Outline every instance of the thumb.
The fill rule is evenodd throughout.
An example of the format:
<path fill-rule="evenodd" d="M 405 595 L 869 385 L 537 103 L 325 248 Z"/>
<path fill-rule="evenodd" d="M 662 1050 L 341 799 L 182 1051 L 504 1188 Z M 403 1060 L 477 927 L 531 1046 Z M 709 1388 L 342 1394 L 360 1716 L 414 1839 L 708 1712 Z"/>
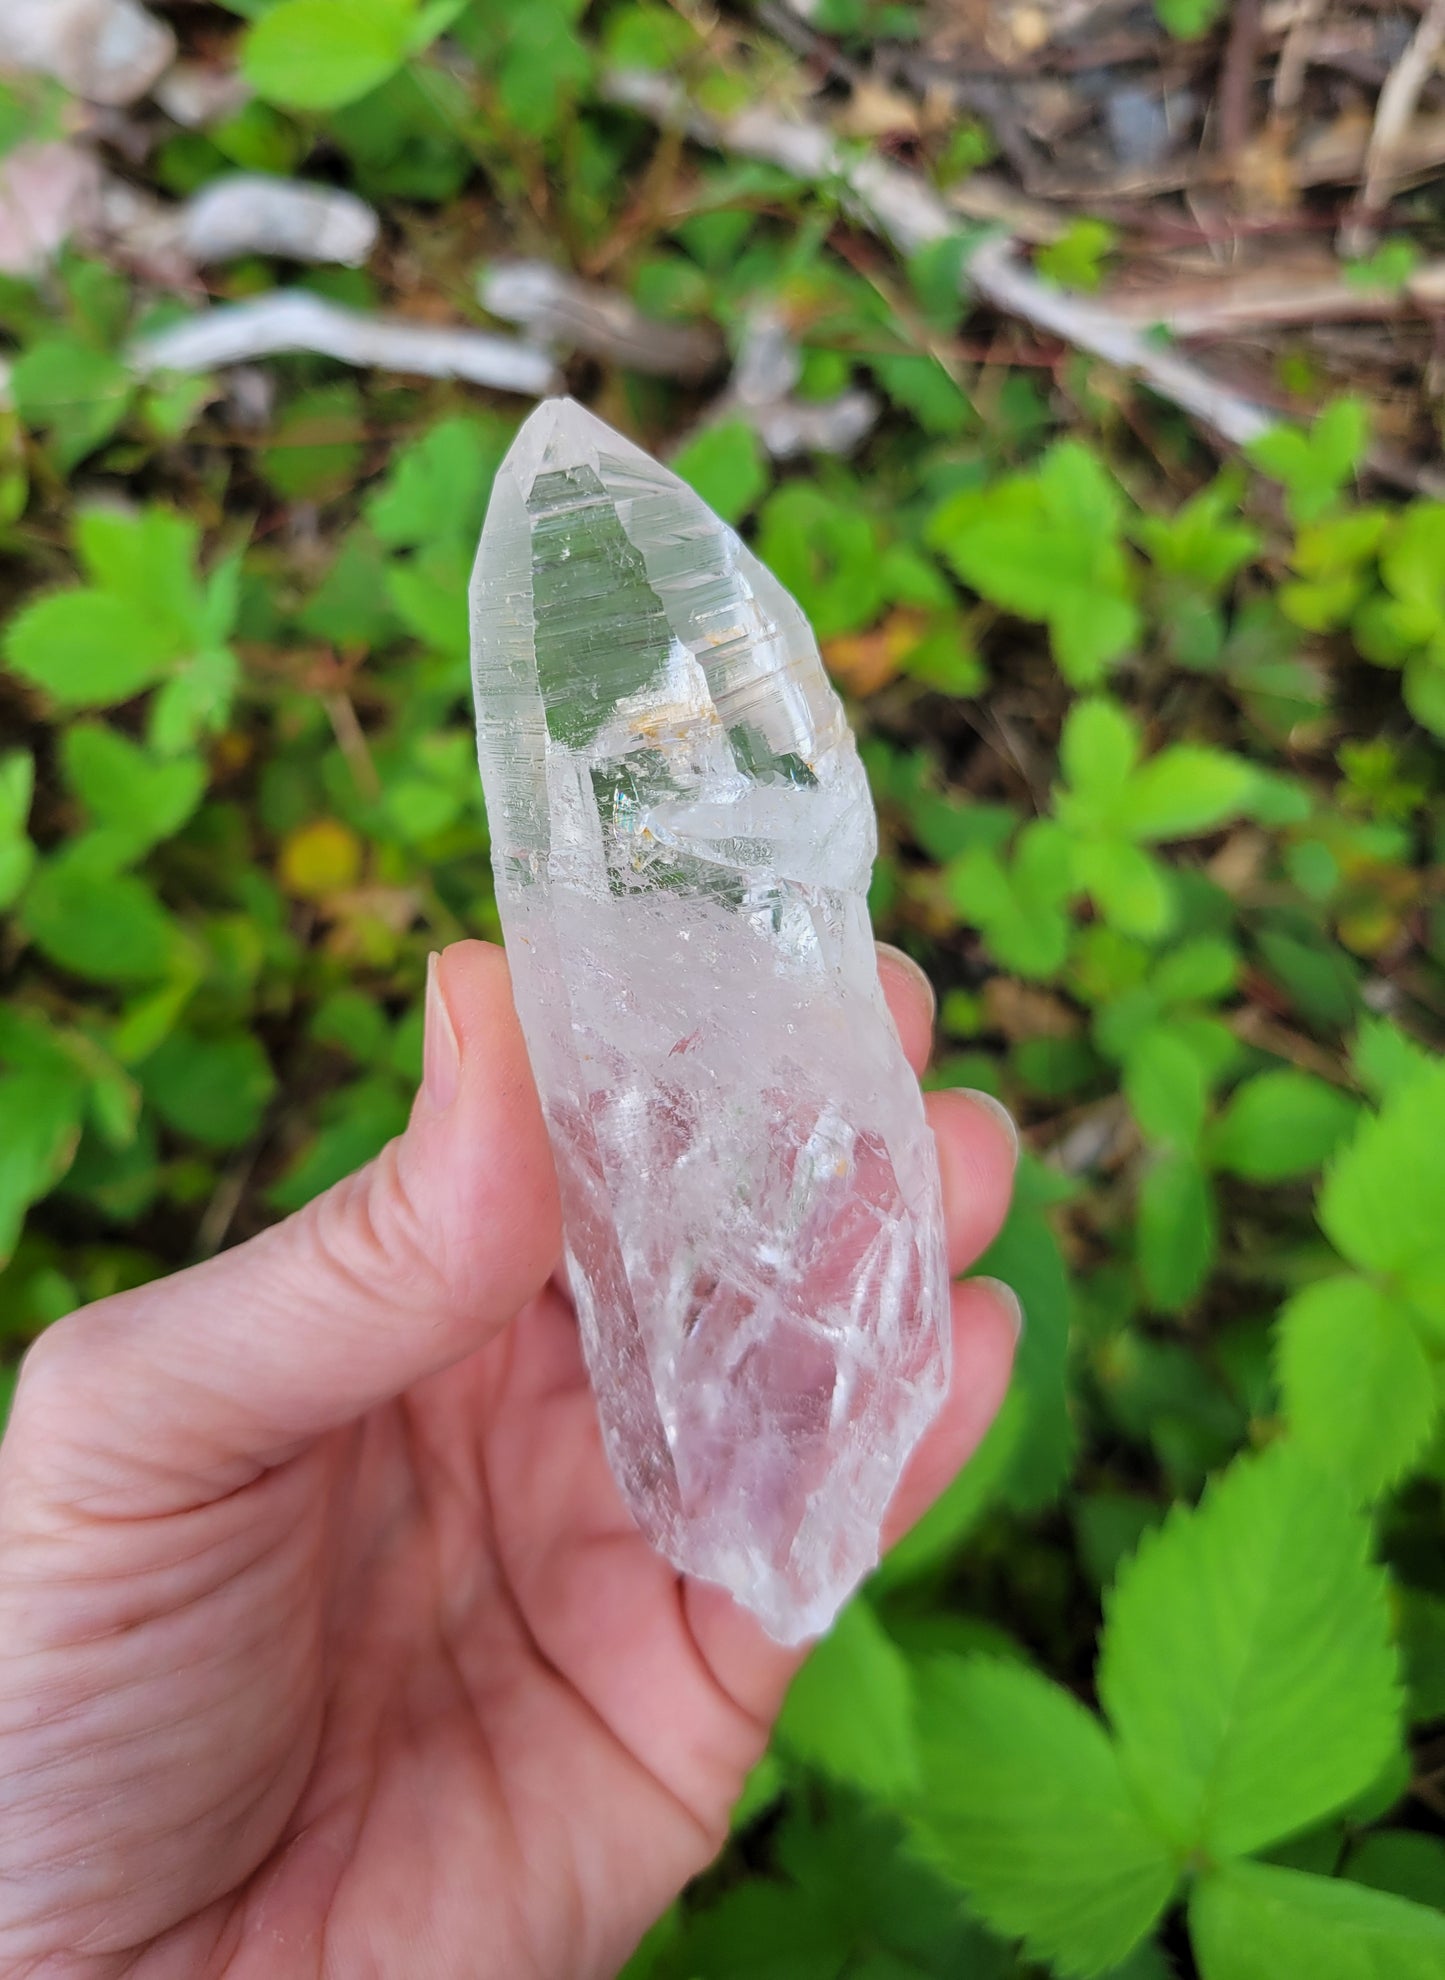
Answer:
<path fill-rule="evenodd" d="M 47 1330 L 26 1359 L 5 1451 L 17 1440 L 49 1453 L 45 1468 L 61 1467 L 71 1493 L 121 1490 L 129 1514 L 224 1491 L 485 1344 L 547 1280 L 560 1251 L 560 1212 L 550 1151 L 501 949 L 465 941 L 433 961 L 428 981 L 424 1080 L 406 1130 L 370 1164 L 273 1229 L 203 1264 L 80 1311 Z"/>

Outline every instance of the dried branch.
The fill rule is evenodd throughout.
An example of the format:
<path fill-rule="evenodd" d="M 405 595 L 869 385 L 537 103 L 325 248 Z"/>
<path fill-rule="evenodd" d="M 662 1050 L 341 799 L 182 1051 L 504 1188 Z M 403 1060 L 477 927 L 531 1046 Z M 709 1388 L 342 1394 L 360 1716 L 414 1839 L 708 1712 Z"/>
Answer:
<path fill-rule="evenodd" d="M 1251 98 L 1258 61 L 1261 32 L 1261 0 L 1235 0 L 1217 93 L 1217 107 L 1220 153 L 1233 170 L 1249 142 L 1251 121 Z"/>
<path fill-rule="evenodd" d="M 1218 276 L 1110 292 L 1103 299 L 1104 308 L 1135 325 L 1162 324 L 1178 337 L 1206 337 L 1272 326 L 1382 320 L 1414 314 L 1433 314 L 1445 306 L 1445 262 L 1436 261 L 1420 266 L 1399 286 L 1350 283 L 1332 260 L 1310 260 L 1307 264 L 1293 263 Z"/>
<path fill-rule="evenodd" d="M 1298 110 L 1315 34 L 1325 0 L 1301 0 L 1281 51 L 1271 91 L 1271 111 L 1276 119 L 1292 119 Z"/>
<path fill-rule="evenodd" d="M 202 372 L 280 353 L 311 352 L 352 366 L 459 379 L 524 396 L 542 396 L 558 389 L 558 376 L 551 356 L 532 345 L 463 328 L 435 328 L 398 319 L 363 315 L 302 291 L 279 291 L 252 300 L 218 307 L 134 342 L 128 359 L 138 371 Z"/>
<path fill-rule="evenodd" d="M 478 279 L 478 298 L 488 313 L 529 330 L 542 344 L 578 351 L 648 374 L 696 381 L 713 370 L 723 357 L 722 340 L 711 326 L 664 323 L 645 315 L 628 298 L 604 287 L 582 281 L 541 261 L 501 261 L 491 264 Z"/>
<path fill-rule="evenodd" d="M 697 141 L 777 165 L 804 180 L 836 183 L 858 216 L 908 254 L 953 232 L 952 215 L 933 189 L 907 171 L 874 156 L 849 158 L 825 128 L 754 106 L 721 123 L 703 114 L 669 78 L 653 73 L 615 72 L 603 81 L 609 99 L 637 110 L 659 123 L 683 128 Z M 1273 417 L 1260 406 L 1210 377 L 1188 358 L 1152 344 L 1136 327 L 1089 301 L 1047 286 L 1018 261 L 1008 241 L 987 242 L 972 255 L 965 274 L 974 291 L 1000 311 L 1020 318 L 1132 374 L 1233 444 L 1245 444 L 1274 424 Z"/>
<path fill-rule="evenodd" d="M 1445 0 L 1430 0 L 1414 36 L 1381 88 L 1366 156 L 1364 177 L 1352 216 L 1345 229 L 1347 244 L 1357 250 L 1367 236 L 1374 219 L 1387 204 L 1419 98 L 1445 47 Z"/>

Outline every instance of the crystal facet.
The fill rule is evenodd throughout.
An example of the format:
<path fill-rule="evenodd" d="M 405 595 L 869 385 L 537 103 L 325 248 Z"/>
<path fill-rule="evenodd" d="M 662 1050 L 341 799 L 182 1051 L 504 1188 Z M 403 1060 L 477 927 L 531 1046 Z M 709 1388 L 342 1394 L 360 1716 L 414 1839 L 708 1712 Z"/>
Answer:
<path fill-rule="evenodd" d="M 799 606 L 685 483 L 571 401 L 547 401 L 526 421 L 497 477 L 472 586 L 474 682 L 498 894 L 520 1012 L 560 1174 L 570 1278 L 610 1463 L 640 1529 L 678 1568 L 725 1586 L 784 1643 L 819 1632 L 877 1557 L 881 1519 L 904 1462 L 941 1401 L 948 1379 L 948 1290 L 935 1147 L 880 990 L 865 897 L 877 838 L 871 800 L 851 735 Z"/>

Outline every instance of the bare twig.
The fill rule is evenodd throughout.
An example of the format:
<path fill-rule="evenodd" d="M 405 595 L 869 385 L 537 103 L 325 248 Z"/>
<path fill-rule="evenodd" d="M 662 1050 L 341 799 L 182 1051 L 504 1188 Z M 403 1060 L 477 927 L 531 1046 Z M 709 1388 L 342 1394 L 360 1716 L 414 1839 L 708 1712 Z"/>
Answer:
<path fill-rule="evenodd" d="M 1258 61 L 1261 27 L 1261 0 L 1235 0 L 1218 88 L 1217 103 L 1219 150 L 1231 169 L 1235 168 L 1249 140 L 1251 124 L 1251 98 Z"/>
<path fill-rule="evenodd" d="M 236 173 L 212 181 L 186 203 L 176 218 L 179 245 L 195 264 L 228 261 L 255 253 L 298 261 L 359 266 L 369 258 L 381 230 L 376 212 L 358 196 L 334 187 L 262 174 Z"/>
<path fill-rule="evenodd" d="M 1315 33 L 1325 0 L 1301 0 L 1281 51 L 1271 91 L 1271 109 L 1273 117 L 1283 120 L 1292 119 L 1298 110 Z"/>
<path fill-rule="evenodd" d="M 1445 41 L 1445 0 L 1430 0 L 1413 37 L 1381 89 L 1366 155 L 1364 179 L 1344 233 L 1346 246 L 1355 251 L 1365 244 L 1375 218 L 1388 202 L 1406 138 L 1423 88 L 1436 67 Z"/>
<path fill-rule="evenodd" d="M 603 83 L 608 96 L 664 123 L 682 124 L 698 141 L 772 163 L 806 180 L 837 183 L 857 215 L 909 253 L 954 231 L 951 214 L 934 190 L 908 171 L 873 156 L 848 158 L 825 128 L 754 106 L 721 123 L 702 114 L 669 78 L 652 73 L 612 73 Z M 1004 313 L 1021 318 L 1133 374 L 1233 444 L 1245 444 L 1274 424 L 1271 414 L 1208 375 L 1186 357 L 1151 343 L 1138 329 L 1091 302 L 1046 285 L 1021 264 L 1007 241 L 986 242 L 970 257 L 966 274 L 977 293 Z"/>
<path fill-rule="evenodd" d="M 76 94 L 98 104 L 127 105 L 145 93 L 175 58 L 177 44 L 172 30 L 134 0 L 4 0 L 0 8 L 0 65 L 51 75 Z"/>
<path fill-rule="evenodd" d="M 1207 337 L 1278 325 L 1379 320 L 1414 314 L 1433 314 L 1445 307 L 1445 261 L 1422 265 L 1400 286 L 1350 283 L 1334 261 L 1312 258 L 1307 263 L 1287 262 L 1278 268 L 1262 267 L 1241 273 L 1110 292 L 1102 300 L 1108 311 L 1136 325 L 1161 324 L 1180 337 Z"/>
<path fill-rule="evenodd" d="M 532 345 L 463 328 L 436 328 L 393 318 L 364 315 L 303 291 L 278 291 L 252 300 L 218 307 L 135 341 L 130 350 L 130 361 L 138 371 L 202 372 L 284 352 L 313 352 L 353 366 L 459 379 L 527 396 L 543 396 L 559 387 L 552 357 Z"/>
<path fill-rule="evenodd" d="M 543 343 L 582 352 L 649 374 L 695 380 L 713 370 L 723 355 L 722 341 L 711 326 L 667 323 L 647 316 L 626 297 L 602 286 L 583 282 L 543 261 L 500 261 L 489 265 L 478 281 L 478 295 L 483 307 L 492 315 L 525 328 Z"/>

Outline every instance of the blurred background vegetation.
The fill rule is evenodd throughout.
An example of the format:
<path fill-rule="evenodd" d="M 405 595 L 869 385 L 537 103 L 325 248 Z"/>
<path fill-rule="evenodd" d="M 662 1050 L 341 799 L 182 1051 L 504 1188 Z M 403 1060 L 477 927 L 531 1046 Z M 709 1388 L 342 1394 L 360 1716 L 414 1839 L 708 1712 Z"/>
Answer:
<path fill-rule="evenodd" d="M 1027 1143 L 1014 1217 L 983 1267 L 1016 1285 L 1029 1313 L 1014 1392 L 982 1451 L 807 1665 L 721 1860 L 638 1951 L 633 1980 L 1107 1974 L 1118 1980 L 1422 1980 L 1445 1973 L 1445 1448 L 1436 1419 L 1445 1328 L 1444 506 L 1441 477 L 1445 7 L 1435 4 L 999 3 L 496 0 L 18 0 L 0 32 L 0 972 L 0 1327 L 8 1384 L 25 1343 L 67 1309 L 234 1244 L 365 1160 L 403 1124 L 418 1071 L 426 953 L 464 934 L 499 936 L 470 724 L 464 585 L 492 474 L 531 398 L 554 382 L 678 466 L 800 598 L 857 725 L 881 814 L 876 925 L 925 964 L 942 995 L 934 1084 L 987 1087 L 1016 1110 Z M 252 347 L 186 351 L 193 322 Z"/>

